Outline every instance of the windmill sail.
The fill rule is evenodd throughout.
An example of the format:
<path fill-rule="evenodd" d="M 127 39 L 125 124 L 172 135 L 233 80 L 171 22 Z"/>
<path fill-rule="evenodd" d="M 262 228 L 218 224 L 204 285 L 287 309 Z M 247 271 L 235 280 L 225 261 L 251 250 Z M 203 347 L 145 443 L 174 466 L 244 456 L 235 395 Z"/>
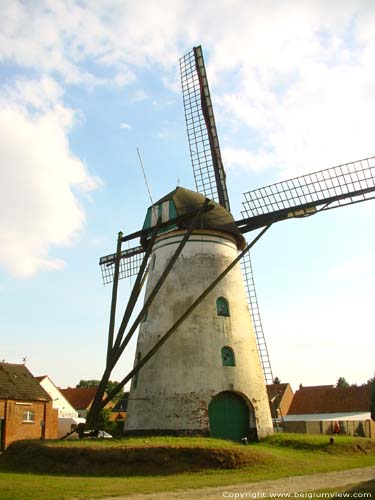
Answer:
<path fill-rule="evenodd" d="M 138 246 L 122 251 L 121 256 L 119 272 L 119 279 L 122 279 L 137 275 L 144 256 L 145 252 L 142 246 Z M 99 264 L 101 269 L 103 284 L 106 285 L 113 282 L 115 266 L 116 254 L 114 253 L 100 258 Z"/>
<path fill-rule="evenodd" d="M 199 45 L 180 59 L 180 69 L 184 108 L 188 139 L 196 189 L 207 197 L 219 203 L 230 212 L 230 206 L 226 183 L 226 176 L 221 157 L 219 142 L 202 51 Z M 249 309 L 252 315 L 254 331 L 256 338 L 264 375 L 267 384 L 273 382 L 272 372 L 266 343 L 259 312 L 250 257 L 248 256 L 240 262 L 245 286 Z"/>
<path fill-rule="evenodd" d="M 273 221 L 279 221 L 291 218 L 310 216 L 318 212 L 365 201 L 375 198 L 375 156 L 341 165 L 273 184 L 265 187 L 244 193 L 245 198 L 242 215 L 247 218 L 237 222 L 239 229 L 244 233 L 264 226 Z"/>
<path fill-rule="evenodd" d="M 225 170 L 222 163 L 220 150 L 214 115 L 201 47 L 197 46 L 180 60 L 180 68 L 183 99 L 189 146 L 195 182 L 197 190 L 209 198 L 219 203 L 230 212 L 230 207 L 226 184 Z"/>

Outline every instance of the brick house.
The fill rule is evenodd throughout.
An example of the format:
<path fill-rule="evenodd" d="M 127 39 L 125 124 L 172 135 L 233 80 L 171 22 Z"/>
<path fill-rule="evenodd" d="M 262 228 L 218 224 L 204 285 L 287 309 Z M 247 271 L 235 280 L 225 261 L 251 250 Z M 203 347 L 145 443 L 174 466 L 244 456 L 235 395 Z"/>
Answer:
<path fill-rule="evenodd" d="M 286 416 L 288 412 L 293 399 L 294 394 L 292 389 L 289 383 L 281 383 L 277 384 L 267 384 L 267 392 L 270 406 L 271 414 L 274 424 L 282 424 L 282 421 L 285 415 Z"/>
<path fill-rule="evenodd" d="M 287 415 L 284 418 L 284 428 L 286 432 L 298 432 L 314 434 L 330 434 L 337 433 L 375 438 L 375 422 L 371 417 L 371 400 L 372 386 L 368 384 L 361 386 L 340 387 L 336 388 L 332 385 L 301 387 L 295 393 Z"/>
<path fill-rule="evenodd" d="M 9 444 L 16 440 L 31 439 L 53 439 L 57 438 L 57 430 L 58 420 L 57 411 L 53 409 L 51 398 L 29 371 L 24 364 L 14 364 L 1 362 L 0 365 L 0 446 L 1 450 L 6 449 Z"/>

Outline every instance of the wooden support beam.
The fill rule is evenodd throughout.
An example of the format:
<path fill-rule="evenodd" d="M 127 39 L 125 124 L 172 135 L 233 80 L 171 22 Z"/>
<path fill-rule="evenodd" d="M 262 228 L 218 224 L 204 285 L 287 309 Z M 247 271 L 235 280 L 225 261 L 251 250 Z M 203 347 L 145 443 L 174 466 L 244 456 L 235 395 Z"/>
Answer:
<path fill-rule="evenodd" d="M 117 337 L 116 342 L 106 366 L 102 379 L 100 383 L 93 403 L 87 416 L 86 426 L 91 426 L 94 424 L 99 412 L 107 403 L 103 404 L 103 398 L 107 382 L 113 369 L 139 325 L 158 292 L 168 276 L 174 264 L 182 251 L 193 231 L 198 225 L 199 220 L 202 214 L 208 209 L 210 200 L 206 198 L 204 204 L 197 210 L 193 219 L 178 247 L 165 268 L 154 288 L 151 292 L 125 338 L 119 345 L 118 339 L 122 338 L 123 333 L 126 327 L 120 328 Z M 157 229 L 154 228 L 154 235 L 157 235 Z M 133 310 L 135 303 L 130 307 Z M 139 272 L 137 278 L 141 275 Z M 115 393 L 117 394 L 121 388 Z M 124 318 L 127 313 L 125 312 Z"/>
<path fill-rule="evenodd" d="M 121 249 L 123 232 L 119 232 L 118 234 L 116 255 L 114 275 L 112 290 L 111 308 L 110 315 L 110 319 L 108 336 L 107 355 L 107 365 L 109 362 L 112 351 L 115 323 L 116 308 L 117 302 L 117 294 L 118 288 L 119 274 L 121 255 Z"/>

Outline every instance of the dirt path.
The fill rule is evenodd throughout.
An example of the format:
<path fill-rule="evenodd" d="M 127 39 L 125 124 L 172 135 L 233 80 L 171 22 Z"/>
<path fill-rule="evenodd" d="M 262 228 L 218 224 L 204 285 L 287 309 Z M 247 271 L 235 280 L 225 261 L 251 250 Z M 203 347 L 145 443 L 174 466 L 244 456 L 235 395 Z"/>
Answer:
<path fill-rule="evenodd" d="M 305 476 L 296 476 L 252 483 L 241 483 L 234 486 L 227 486 L 193 489 L 180 490 L 175 492 L 163 492 L 148 494 L 142 494 L 120 497 L 103 498 L 102 500 L 198 500 L 241 499 L 267 498 L 269 494 L 278 493 L 292 493 L 312 491 L 322 489 L 332 489 L 355 484 L 375 479 L 375 466 L 335 472 L 321 473 Z"/>

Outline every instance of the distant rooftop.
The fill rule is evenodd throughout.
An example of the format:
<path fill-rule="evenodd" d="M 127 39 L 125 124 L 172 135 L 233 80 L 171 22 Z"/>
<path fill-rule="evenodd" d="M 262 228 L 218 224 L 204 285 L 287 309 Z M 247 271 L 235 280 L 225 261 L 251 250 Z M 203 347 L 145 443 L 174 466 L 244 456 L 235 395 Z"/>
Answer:
<path fill-rule="evenodd" d="M 50 401 L 51 399 L 47 392 L 43 389 L 24 364 L 0 363 L 0 399 L 7 399 L 33 401 Z"/>
<path fill-rule="evenodd" d="M 330 384 L 325 386 L 319 386 L 301 387 L 295 392 L 293 400 L 287 415 L 317 414 L 349 412 L 366 412 L 370 411 L 371 397 L 371 385 L 343 387 L 336 388 Z"/>
<path fill-rule="evenodd" d="M 97 387 L 90 387 L 86 388 L 72 388 L 60 389 L 60 391 L 64 396 L 76 410 L 81 410 L 86 409 L 89 407 L 93 400 L 97 391 Z"/>

